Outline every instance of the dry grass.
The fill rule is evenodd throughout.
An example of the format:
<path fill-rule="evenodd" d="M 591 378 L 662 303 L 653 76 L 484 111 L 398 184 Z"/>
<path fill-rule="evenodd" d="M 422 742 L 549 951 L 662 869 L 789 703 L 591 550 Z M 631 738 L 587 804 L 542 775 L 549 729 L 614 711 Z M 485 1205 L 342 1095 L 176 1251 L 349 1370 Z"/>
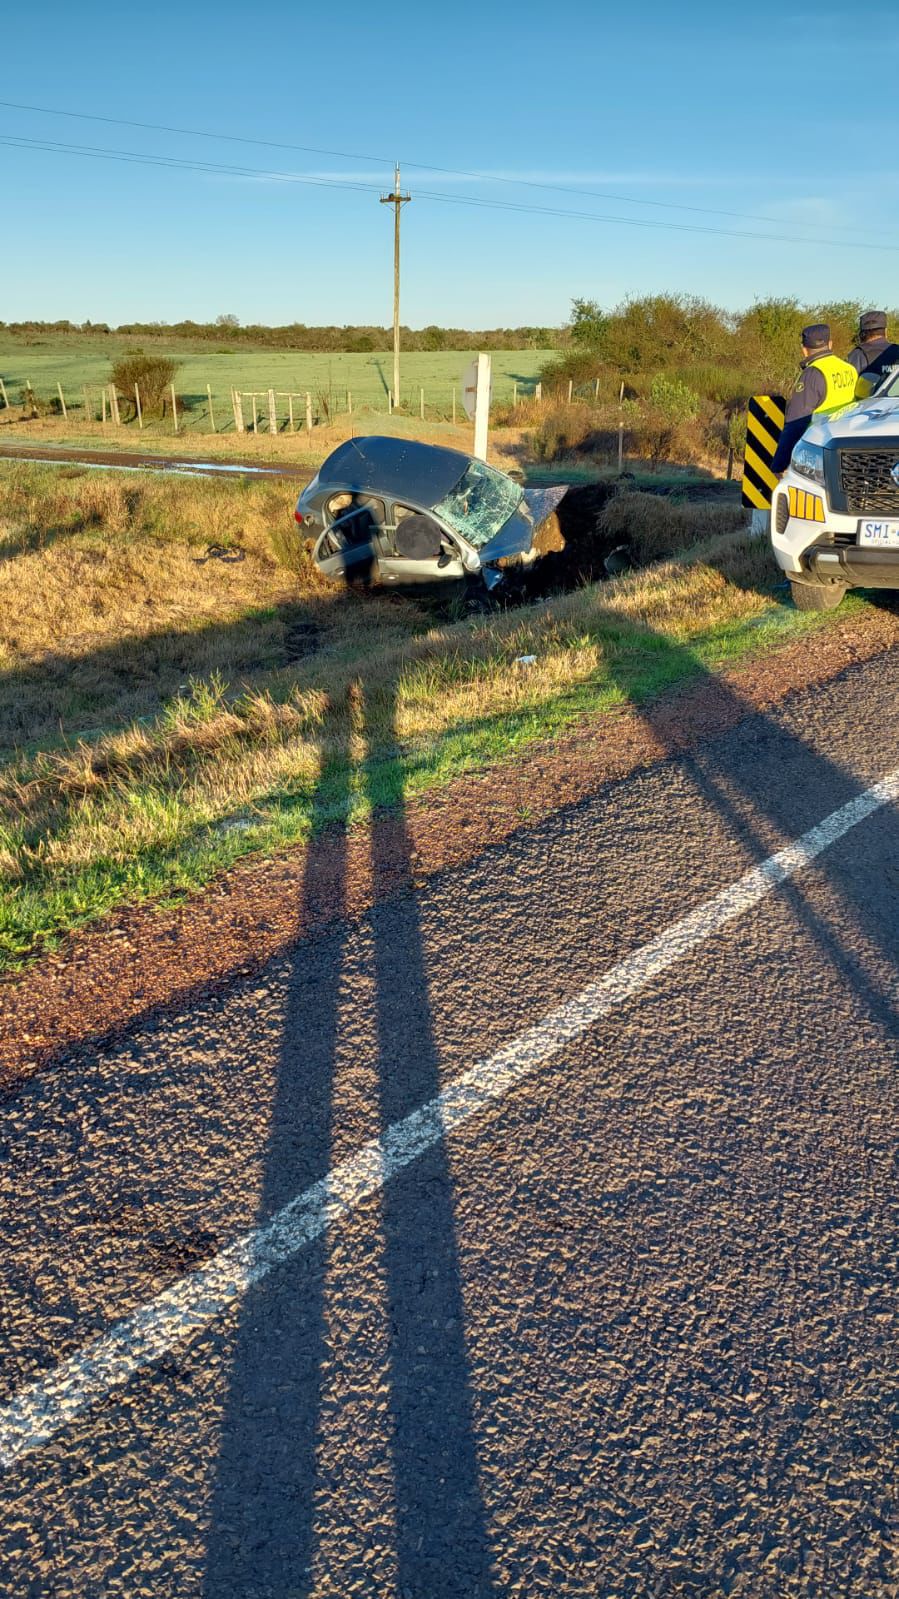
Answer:
<path fill-rule="evenodd" d="M 599 530 L 615 542 L 629 545 L 638 564 L 645 565 L 689 549 L 720 534 L 738 532 L 746 521 L 746 513 L 740 504 L 690 504 L 671 497 L 637 492 L 625 492 L 618 494 L 606 504 L 599 517 Z"/>
<path fill-rule="evenodd" d="M 421 419 L 403 414 L 364 413 L 338 417 L 333 422 L 315 426 L 310 434 L 303 429 L 271 435 L 267 432 L 237 434 L 232 430 L 215 434 L 161 430 L 161 425 L 139 432 L 132 426 L 117 428 L 97 422 L 86 423 L 75 414 L 66 421 L 57 415 L 27 419 L 19 409 L 0 410 L 0 445 L 13 451 L 17 443 L 48 447 L 55 444 L 129 453 L 142 451 L 154 455 L 174 455 L 200 459 L 246 459 L 290 465 L 309 471 L 310 477 L 322 460 L 349 437 L 367 434 L 396 435 L 470 452 L 472 441 L 471 423 Z M 517 459 L 522 435 L 520 425 L 499 431 L 491 443 L 490 460 Z"/>
<path fill-rule="evenodd" d="M 306 562 L 289 571 L 274 558 L 279 533 L 292 527 L 293 487 L 287 484 L 231 484 L 85 473 L 71 476 L 28 467 L 0 467 L 0 747 L 40 745 L 156 715 L 194 679 L 219 678 L 242 689 L 298 652 L 291 641 L 311 628 L 330 638 L 343 632 L 375 642 L 402 612 L 386 602 L 367 607 L 355 596 L 333 593 Z M 410 607 L 401 632 L 424 625 L 421 615 Z"/>
<path fill-rule="evenodd" d="M 0 960 L 17 960 L 69 927 L 123 901 L 195 886 L 250 848 L 274 848 L 337 816 L 352 818 L 488 761 L 497 761 L 597 709 L 637 699 L 808 623 L 772 601 L 768 547 L 736 534 L 713 540 L 699 560 L 675 561 L 509 613 L 436 627 L 425 611 L 392 595 L 383 599 L 323 590 L 311 573 L 288 574 L 271 555 L 271 532 L 291 515 L 290 487 L 60 475 L 0 469 L 0 746 L 0 915 Z M 290 639 L 316 630 L 314 654 L 290 650 Z M 228 546 L 238 560 L 204 559 L 209 540 Z M 699 532 L 709 524 L 702 509 L 690 511 Z M 515 664 L 525 654 L 538 658 L 530 669 Z"/>

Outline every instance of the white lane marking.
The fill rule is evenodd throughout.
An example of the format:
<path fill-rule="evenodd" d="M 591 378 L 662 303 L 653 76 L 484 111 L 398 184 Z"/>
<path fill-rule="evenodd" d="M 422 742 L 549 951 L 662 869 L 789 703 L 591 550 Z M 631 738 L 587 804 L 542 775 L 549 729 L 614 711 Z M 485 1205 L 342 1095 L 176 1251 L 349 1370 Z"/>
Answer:
<path fill-rule="evenodd" d="M 899 768 L 652 939 L 570 1000 L 484 1060 L 466 1070 L 433 1099 L 388 1129 L 280 1210 L 266 1225 L 251 1231 L 22 1390 L 0 1409 L 0 1467 L 7 1469 L 23 1455 L 42 1446 L 78 1416 L 222 1314 L 241 1295 L 347 1215 L 424 1152 L 505 1094 L 701 943 L 745 913 L 866 818 L 899 796 Z"/>

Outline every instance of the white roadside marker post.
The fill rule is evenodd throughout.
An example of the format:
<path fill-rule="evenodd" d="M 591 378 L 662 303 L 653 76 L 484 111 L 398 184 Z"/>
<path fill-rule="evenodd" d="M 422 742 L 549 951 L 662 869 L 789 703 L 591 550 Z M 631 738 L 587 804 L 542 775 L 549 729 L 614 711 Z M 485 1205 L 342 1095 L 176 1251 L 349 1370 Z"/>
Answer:
<path fill-rule="evenodd" d="M 477 364 L 473 455 L 477 458 L 486 461 L 487 455 L 491 378 L 491 355 L 479 352 Z"/>

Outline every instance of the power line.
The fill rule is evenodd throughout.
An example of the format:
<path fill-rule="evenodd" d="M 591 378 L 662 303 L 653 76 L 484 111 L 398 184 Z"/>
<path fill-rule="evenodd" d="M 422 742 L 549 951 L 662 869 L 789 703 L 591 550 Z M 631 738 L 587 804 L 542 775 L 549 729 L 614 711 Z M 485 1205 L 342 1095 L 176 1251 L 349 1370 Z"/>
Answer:
<path fill-rule="evenodd" d="M 781 226 L 784 219 L 764 215 L 643 198 L 480 171 L 455 169 L 412 161 L 402 161 L 403 165 L 419 171 L 541 190 L 632 205 L 766 223 Z M 0 100 L 0 107 L 71 119 L 212 140 L 369 163 L 385 166 L 394 164 L 382 157 L 238 135 L 145 122 Z M 815 227 L 813 223 L 795 222 L 799 227 Z M 856 231 L 835 224 L 836 231 Z"/>
<path fill-rule="evenodd" d="M 830 248 L 858 249 L 857 239 L 844 240 L 827 237 L 804 237 L 786 234 L 727 229 L 704 225 L 593 213 L 558 207 L 540 206 L 466 195 L 453 195 L 417 189 L 417 197 L 439 204 L 459 205 L 498 211 L 702 235 Z M 259 178 L 272 182 L 289 183 L 370 194 L 380 192 L 377 185 L 217 163 L 205 162 L 171 156 L 76 145 L 59 141 L 33 140 L 20 136 L 0 135 L 0 145 L 55 154 L 66 154 L 88 158 L 160 167 L 174 170 Z M 869 242 L 865 245 L 868 252 L 899 253 L 899 245 L 874 244 Z"/>

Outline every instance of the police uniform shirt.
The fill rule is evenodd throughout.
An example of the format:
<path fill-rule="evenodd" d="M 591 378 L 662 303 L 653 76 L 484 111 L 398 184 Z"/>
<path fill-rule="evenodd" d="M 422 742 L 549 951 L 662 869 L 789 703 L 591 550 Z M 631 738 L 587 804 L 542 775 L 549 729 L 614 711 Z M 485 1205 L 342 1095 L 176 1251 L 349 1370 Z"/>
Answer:
<path fill-rule="evenodd" d="M 859 343 L 846 358 L 858 374 L 877 379 L 899 369 L 899 346 L 882 336 Z"/>
<path fill-rule="evenodd" d="M 787 404 L 784 425 L 771 469 L 776 475 L 784 472 L 789 464 L 793 449 L 806 430 L 812 415 L 824 402 L 827 391 L 827 383 L 824 374 L 811 364 L 821 358 L 822 353 L 830 353 L 817 350 L 801 361 L 800 375 Z"/>

